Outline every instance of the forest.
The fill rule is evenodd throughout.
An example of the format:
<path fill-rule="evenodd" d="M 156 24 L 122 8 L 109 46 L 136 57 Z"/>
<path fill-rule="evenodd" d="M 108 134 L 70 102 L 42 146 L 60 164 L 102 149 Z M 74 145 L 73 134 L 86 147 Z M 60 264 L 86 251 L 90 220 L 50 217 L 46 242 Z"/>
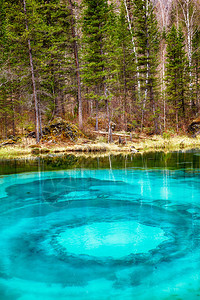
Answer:
<path fill-rule="evenodd" d="M 0 138 L 7 138 L 11 135 L 24 135 L 34 130 L 37 143 L 42 137 L 44 127 L 55 118 L 59 117 L 76 125 L 82 130 L 103 130 L 111 131 L 111 127 L 118 130 L 143 132 L 147 134 L 162 134 L 167 131 L 178 133 L 186 132 L 188 123 L 198 115 L 200 103 L 200 4 L 199 0 L 119 0 L 84 0 L 80 1 L 66 0 L 0 0 Z"/>

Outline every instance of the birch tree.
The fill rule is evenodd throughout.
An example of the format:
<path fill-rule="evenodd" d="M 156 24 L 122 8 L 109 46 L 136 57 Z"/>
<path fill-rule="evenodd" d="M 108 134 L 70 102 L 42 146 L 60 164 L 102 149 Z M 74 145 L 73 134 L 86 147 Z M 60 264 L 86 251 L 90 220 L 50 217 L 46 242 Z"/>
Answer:
<path fill-rule="evenodd" d="M 161 94 L 163 101 L 163 128 L 165 131 L 166 125 L 166 106 L 165 79 L 165 75 L 166 71 L 165 67 L 166 63 L 166 30 L 169 25 L 172 7 L 172 0 L 165 1 L 159 0 L 157 4 L 158 9 L 156 14 L 158 22 L 160 25 L 161 30 L 162 34 L 161 43 L 160 58 L 161 84 Z"/>
<path fill-rule="evenodd" d="M 178 3 L 181 9 L 182 16 L 182 20 L 185 26 L 186 30 L 186 40 L 187 52 L 189 67 L 189 81 L 190 101 L 190 105 L 193 110 L 195 106 L 193 92 L 193 87 L 192 68 L 192 61 L 193 49 L 193 45 L 192 43 L 195 32 L 195 22 L 196 16 L 198 12 L 197 9 L 197 1 L 195 0 L 178 0 Z"/>
<path fill-rule="evenodd" d="M 136 66 L 135 52 L 134 54 L 132 40 L 133 37 L 131 33 L 129 28 L 129 24 L 126 16 L 127 12 L 125 8 L 124 3 L 121 3 L 120 9 L 120 13 L 117 19 L 117 41 L 116 48 L 117 68 L 119 87 L 119 91 L 122 99 L 123 115 L 124 128 L 127 130 L 127 113 L 130 109 L 133 104 L 136 109 L 137 101 L 136 102 L 137 97 L 137 93 L 136 89 L 138 88 L 138 79 L 140 81 L 138 74 L 139 69 L 138 64 Z M 132 104 L 128 99 L 131 95 L 132 102 L 135 101 Z"/>
<path fill-rule="evenodd" d="M 133 29 L 134 25 L 134 23 L 132 26 L 132 21 L 130 17 L 130 11 L 128 7 L 128 3 L 126 2 L 129 0 L 123 0 L 123 3 L 125 7 L 126 13 L 126 17 L 128 24 L 129 31 L 131 36 L 132 47 L 133 49 L 133 53 L 135 57 L 137 79 L 137 83 L 138 97 L 139 101 L 141 101 L 141 87 L 140 76 L 138 62 L 138 54 L 136 46 L 135 38 L 135 34 Z"/>

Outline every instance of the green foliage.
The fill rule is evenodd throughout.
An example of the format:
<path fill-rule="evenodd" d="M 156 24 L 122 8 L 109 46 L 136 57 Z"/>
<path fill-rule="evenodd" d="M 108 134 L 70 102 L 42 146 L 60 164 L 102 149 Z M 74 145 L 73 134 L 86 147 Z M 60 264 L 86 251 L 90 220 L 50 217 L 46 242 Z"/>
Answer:
<path fill-rule="evenodd" d="M 73 68 L 71 31 L 69 19 L 69 11 L 65 4 L 57 0 L 50 1 L 34 0 L 26 0 L 28 32 L 26 28 L 26 17 L 24 13 L 23 1 L 8 1 L 0 2 L 1 8 L 1 16 L 3 32 L 0 36 L 4 40 L 2 53 L 0 55 L 1 72 L 0 79 L 0 114 L 5 115 L 7 109 L 11 106 L 10 110 L 14 116 L 16 121 L 18 112 L 16 106 L 19 111 L 25 109 L 24 104 L 33 110 L 32 92 L 33 93 L 31 74 L 29 59 L 28 40 L 30 40 L 36 81 L 37 95 L 40 102 L 40 107 L 41 113 L 49 115 L 56 115 L 58 108 L 58 102 L 64 101 L 64 92 L 67 90 L 73 90 L 75 72 Z M 18 100 L 20 97 L 20 107 Z"/>
<path fill-rule="evenodd" d="M 194 100 L 196 108 L 199 104 L 200 88 L 200 35 L 198 26 L 199 22 L 198 12 L 193 15 L 194 24 L 191 29 L 192 35 L 192 67 L 189 71 L 184 40 L 187 30 L 177 29 L 174 24 L 182 24 L 176 10 L 178 6 L 173 8 L 170 20 L 171 24 L 169 32 L 166 28 L 161 28 L 162 36 L 162 44 L 160 48 L 160 35 L 155 11 L 159 8 L 153 6 L 153 1 L 147 0 L 122 1 L 115 6 L 112 1 L 104 0 L 84 0 L 80 5 L 83 9 L 81 15 L 77 3 L 60 0 L 26 0 L 27 18 L 24 14 L 23 0 L 0 0 L 0 134 L 4 137 L 17 134 L 17 130 L 24 134 L 23 127 L 27 124 L 34 123 L 34 105 L 28 41 L 31 45 L 39 109 L 42 123 L 50 121 L 56 116 L 64 116 L 77 122 L 77 82 L 76 77 L 77 67 L 74 57 L 74 35 L 71 28 L 76 28 L 75 34 L 78 45 L 79 68 L 81 77 L 81 89 L 84 117 L 94 117 L 93 113 L 96 108 L 96 115 L 99 120 L 106 115 L 110 120 L 116 118 L 120 129 L 126 129 L 136 121 L 138 127 L 151 126 L 157 132 L 158 124 L 166 112 L 163 123 L 177 119 L 191 111 L 191 100 Z M 161 69 L 166 72 L 166 90 L 162 89 L 162 94 L 166 101 L 161 98 L 159 80 L 160 73 L 159 66 L 160 62 L 166 64 Z M 166 42 L 167 48 L 166 63 L 159 52 L 161 47 L 164 52 Z M 71 13 L 71 7 L 74 12 L 73 19 Z M 28 24 L 28 31 L 26 27 L 26 19 Z"/>
<path fill-rule="evenodd" d="M 116 80 L 116 25 L 116 17 L 112 5 L 108 6 L 107 0 L 86 0 L 83 2 L 84 8 L 82 19 L 82 29 L 83 33 L 82 44 L 83 45 L 82 52 L 83 67 L 82 70 L 82 78 L 84 83 L 89 89 L 88 96 L 98 102 L 108 100 Z"/>
<path fill-rule="evenodd" d="M 117 19 L 117 33 L 117 41 L 116 46 L 117 50 L 116 52 L 118 77 L 119 83 L 119 88 L 124 91 L 124 98 L 126 98 L 129 90 L 132 94 L 135 99 L 134 91 L 137 83 L 136 80 L 136 70 L 135 55 L 133 50 L 132 39 L 131 33 L 128 27 L 129 26 L 127 20 L 125 7 L 123 2 L 122 2 L 120 7 L 120 11 L 119 15 Z"/>
<path fill-rule="evenodd" d="M 83 78 L 86 85 L 92 87 L 98 86 L 99 90 L 104 81 L 105 73 L 104 45 L 104 40 L 106 37 L 106 26 L 108 10 L 108 5 L 106 0 L 85 0 L 84 3 L 85 8 L 83 15 L 83 28 L 82 26 L 83 34 L 83 43 L 84 47 L 83 59 L 85 63 L 83 67 Z"/>
<path fill-rule="evenodd" d="M 138 0 L 134 0 L 134 21 L 135 25 L 134 27 L 136 44 L 137 52 L 138 57 L 137 66 L 139 74 L 139 78 L 141 85 L 141 92 L 140 96 L 142 100 L 142 127 L 145 109 L 149 109 L 152 113 L 152 120 L 154 120 L 154 127 L 155 133 L 158 133 L 158 125 L 156 112 L 158 105 L 157 101 L 158 97 L 158 82 L 157 69 L 159 60 L 158 58 L 160 42 L 160 33 L 159 33 L 157 20 L 154 12 L 153 5 L 152 1 L 148 0 L 144 1 Z"/>
<path fill-rule="evenodd" d="M 194 91 L 196 103 L 197 106 L 199 100 L 198 100 L 200 96 L 200 31 L 197 26 L 197 28 L 195 28 L 195 31 L 192 42 L 193 49 L 192 62 L 192 66 L 193 66 L 192 70 L 194 81 Z"/>
<path fill-rule="evenodd" d="M 166 90 L 168 98 L 169 103 L 174 107 L 177 113 L 181 111 L 184 116 L 186 108 L 186 93 L 188 89 L 188 64 L 184 47 L 184 37 L 181 28 L 177 30 L 174 24 L 167 36 L 167 53 L 166 58 L 167 56 L 166 63 L 167 61 L 166 68 Z"/>
<path fill-rule="evenodd" d="M 136 44 L 138 56 L 138 65 L 143 89 L 150 88 L 150 85 L 155 85 L 156 77 L 155 75 L 158 64 L 158 54 L 160 42 L 160 36 L 157 22 L 156 17 L 154 13 L 152 2 L 148 0 L 144 1 L 138 0 L 134 0 L 134 16 L 135 28 L 134 26 L 135 32 Z M 148 72 L 148 85 L 145 79 L 147 79 L 146 75 Z"/>
<path fill-rule="evenodd" d="M 172 137 L 173 137 L 175 133 L 173 129 L 167 129 L 169 130 L 165 130 L 163 133 L 163 139 L 167 139 L 168 140 Z"/>

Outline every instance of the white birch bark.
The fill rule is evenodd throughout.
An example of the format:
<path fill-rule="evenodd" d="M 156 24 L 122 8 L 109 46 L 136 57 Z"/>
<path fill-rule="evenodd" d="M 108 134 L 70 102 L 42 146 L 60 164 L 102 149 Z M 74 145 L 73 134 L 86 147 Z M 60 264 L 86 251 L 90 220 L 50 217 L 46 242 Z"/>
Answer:
<path fill-rule="evenodd" d="M 130 34 L 131 32 L 131 37 L 133 49 L 133 52 L 135 56 L 136 67 L 137 75 L 137 80 L 138 90 L 139 100 L 140 98 L 140 88 L 141 90 L 140 80 L 139 76 L 140 76 L 139 72 L 138 61 L 138 57 L 136 48 L 135 43 L 132 27 L 129 13 L 126 0 L 124 0 L 124 4 L 126 11 L 126 18 L 128 23 Z"/>
<path fill-rule="evenodd" d="M 194 104 L 194 101 L 192 96 L 193 92 L 192 72 L 191 68 L 192 66 L 192 41 L 194 33 L 194 17 L 196 13 L 196 9 L 195 2 L 192 0 L 178 0 L 178 2 L 181 8 L 183 16 L 183 20 L 185 24 L 186 28 L 186 32 L 187 36 L 186 38 L 187 48 L 187 52 L 189 67 L 189 88 L 191 97 L 190 102 L 190 104 L 191 108 Z"/>
<path fill-rule="evenodd" d="M 147 47 L 147 61 L 146 70 L 145 89 L 144 97 L 142 107 L 142 115 L 141 126 L 141 130 L 143 129 L 144 119 L 144 115 L 147 99 L 148 91 L 149 75 L 149 44 L 148 37 L 149 39 L 148 32 L 147 22 L 148 16 L 148 10 L 149 6 L 148 4 L 148 0 L 146 0 L 144 9 L 146 12 L 145 18 L 146 20 L 146 29 Z"/>
<path fill-rule="evenodd" d="M 161 51 L 161 75 L 162 82 L 161 83 L 161 94 L 163 98 L 163 128 L 165 131 L 166 125 L 166 99 L 165 88 L 166 90 L 165 81 L 165 65 L 166 47 L 166 43 L 163 42 L 162 44 Z M 160 15 L 157 15 L 157 17 L 161 24 L 161 28 L 166 29 L 169 24 L 169 22 L 171 14 L 172 4 L 172 0 L 165 1 L 159 0 L 159 10 Z M 161 15 L 161 19 L 160 17 Z"/>

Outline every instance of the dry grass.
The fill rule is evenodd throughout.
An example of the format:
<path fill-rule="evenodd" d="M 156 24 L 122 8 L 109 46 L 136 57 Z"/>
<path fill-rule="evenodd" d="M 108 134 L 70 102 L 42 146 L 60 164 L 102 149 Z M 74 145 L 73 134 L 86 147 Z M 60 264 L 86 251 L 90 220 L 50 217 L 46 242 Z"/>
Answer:
<path fill-rule="evenodd" d="M 180 150 L 196 149 L 200 149 L 200 137 L 195 138 L 191 138 L 186 136 L 176 136 L 168 138 L 164 138 L 160 136 L 154 136 L 150 138 L 146 138 L 138 139 L 137 142 L 128 142 L 124 145 L 118 145 L 117 143 L 113 143 L 109 144 L 98 140 L 94 142 L 87 140 L 80 140 L 75 144 L 72 143 L 55 145 L 41 145 L 39 148 L 39 155 L 45 155 L 45 151 L 48 150 L 50 154 L 63 153 L 71 153 L 69 152 L 78 153 L 92 154 L 97 153 L 132 153 L 137 151 L 143 153 L 141 152 L 154 151 L 166 151 L 164 152 Z M 8 158 L 27 157 L 33 155 L 33 150 L 29 143 L 29 145 L 23 144 L 19 145 L 2 146 L 0 149 L 0 158 Z"/>
<path fill-rule="evenodd" d="M 1 147 L 0 150 L 0 157 L 3 158 L 13 158 L 22 157 L 26 157 L 31 155 L 31 149 L 27 147 L 18 146 L 14 145 L 16 146 L 9 146 Z"/>
<path fill-rule="evenodd" d="M 124 151 L 117 145 L 112 143 L 110 144 L 102 142 L 98 142 L 96 143 L 92 143 L 82 144 L 66 147 L 66 151 L 81 152 L 98 152 L 115 151 Z"/>
<path fill-rule="evenodd" d="M 146 151 L 152 150 L 154 151 L 158 150 L 169 151 L 183 150 L 183 149 L 187 150 L 192 149 L 200 149 L 200 137 L 196 138 L 192 138 L 185 136 L 177 136 L 171 137 L 168 139 L 164 139 L 163 137 L 159 136 L 154 136 L 154 137 L 150 139 L 146 139 L 138 144 L 138 148 L 136 145 L 136 149 Z"/>

